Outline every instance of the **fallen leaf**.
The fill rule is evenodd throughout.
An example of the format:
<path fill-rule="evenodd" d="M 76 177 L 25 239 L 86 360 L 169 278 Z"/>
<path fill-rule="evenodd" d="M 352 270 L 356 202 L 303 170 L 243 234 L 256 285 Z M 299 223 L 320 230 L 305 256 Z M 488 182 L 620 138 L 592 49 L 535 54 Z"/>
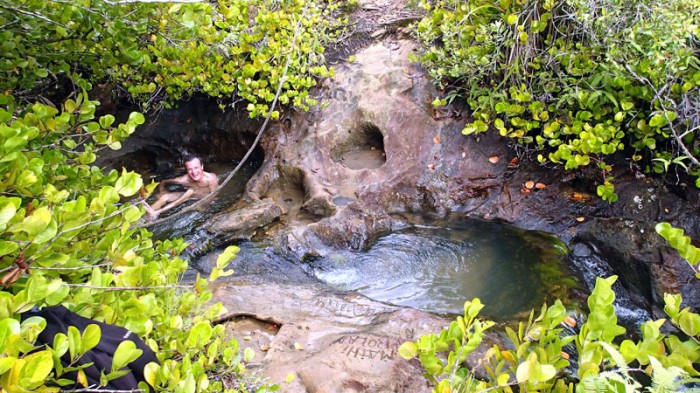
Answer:
<path fill-rule="evenodd" d="M 252 340 L 252 337 L 251 336 L 245 336 L 242 338 L 246 341 L 248 341 Z"/>
<path fill-rule="evenodd" d="M 434 164 L 430 164 L 426 167 L 430 170 L 435 170 L 435 166 Z"/>
<path fill-rule="evenodd" d="M 269 351 L 270 347 L 269 345 L 265 344 L 264 344 L 260 346 L 260 349 L 263 351 Z"/>
<path fill-rule="evenodd" d="M 433 139 L 434 143 L 439 143 L 441 142 L 441 138 L 439 136 L 435 136 Z"/>
<path fill-rule="evenodd" d="M 297 342 L 295 342 L 294 345 L 295 349 L 299 350 L 303 350 L 304 348 L 305 347 L 301 344 Z"/>
<path fill-rule="evenodd" d="M 563 323 L 573 328 L 574 326 L 575 328 L 577 323 L 576 321 L 573 317 L 569 316 L 568 316 L 564 319 Z"/>
<path fill-rule="evenodd" d="M 531 192 L 531 190 L 527 188 L 523 187 L 523 189 L 522 187 L 520 191 L 521 193 L 522 194 L 530 194 Z"/>
<path fill-rule="evenodd" d="M 519 159 L 517 156 L 513 158 L 509 161 L 508 167 L 517 167 L 519 164 Z"/>
<path fill-rule="evenodd" d="M 567 353 L 563 351 L 560 352 L 560 357 L 564 359 L 569 359 L 570 357 L 571 356 Z"/>
<path fill-rule="evenodd" d="M 492 156 L 489 158 L 489 162 L 492 164 L 495 164 L 499 162 L 500 161 L 500 157 L 496 156 Z"/>
<path fill-rule="evenodd" d="M 534 185 L 534 182 L 532 181 L 526 181 L 525 183 L 525 187 L 530 190 L 533 189 Z"/>
<path fill-rule="evenodd" d="M 576 221 L 580 222 L 584 222 L 585 221 L 585 217 L 581 216 L 580 216 L 576 218 Z"/>
<path fill-rule="evenodd" d="M 583 194 L 577 192 L 573 192 L 570 197 L 571 200 L 576 201 L 580 201 L 584 200 L 584 198 Z"/>
<path fill-rule="evenodd" d="M 539 182 L 535 184 L 535 188 L 538 189 L 543 189 L 547 186 L 545 184 L 541 183 L 539 183 Z"/>

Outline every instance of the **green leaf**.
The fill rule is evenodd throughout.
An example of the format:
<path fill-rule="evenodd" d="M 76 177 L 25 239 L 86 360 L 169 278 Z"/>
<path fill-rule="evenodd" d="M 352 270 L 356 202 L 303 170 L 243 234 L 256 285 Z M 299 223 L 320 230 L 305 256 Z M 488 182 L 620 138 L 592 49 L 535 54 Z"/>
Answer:
<path fill-rule="evenodd" d="M 114 122 L 115 121 L 115 117 L 113 115 L 109 114 L 104 116 L 103 116 L 99 119 L 99 123 L 102 128 L 107 128 L 111 126 Z"/>
<path fill-rule="evenodd" d="M 253 359 L 255 355 L 255 351 L 250 347 L 246 347 L 244 351 L 244 360 L 245 362 L 249 362 Z"/>
<path fill-rule="evenodd" d="M 160 369 L 160 365 L 154 362 L 149 362 L 144 368 L 144 377 L 146 381 L 150 386 L 155 387 L 157 383 L 157 377 L 159 373 Z"/>
<path fill-rule="evenodd" d="M 123 216 L 125 221 L 131 223 L 138 221 L 142 215 L 141 211 L 135 206 L 130 206 L 123 211 Z"/>
<path fill-rule="evenodd" d="M 20 150 L 25 147 L 28 141 L 28 135 L 20 135 L 22 136 L 17 136 L 9 138 L 6 140 L 3 146 L 6 153 L 14 151 Z"/>
<path fill-rule="evenodd" d="M 235 258 L 240 250 L 240 248 L 236 246 L 228 246 L 217 258 L 216 263 L 216 267 L 222 269 L 226 267 L 233 258 Z"/>
<path fill-rule="evenodd" d="M 79 353 L 79 349 L 81 348 L 81 337 L 80 333 L 77 328 L 73 326 L 69 326 L 67 332 L 69 350 L 69 354 L 71 359 L 76 359 L 76 357 Z"/>
<path fill-rule="evenodd" d="M 0 323 L 0 353 L 3 353 L 5 350 L 5 346 L 7 342 L 11 335 L 18 335 L 21 329 L 20 322 L 12 318 L 4 318 Z"/>
<path fill-rule="evenodd" d="M 22 360 L 20 375 L 23 376 L 19 383 L 23 388 L 31 390 L 35 389 L 44 384 L 46 379 L 53 369 L 53 357 L 51 352 L 47 350 L 44 350 L 25 356 Z"/>
<path fill-rule="evenodd" d="M 101 336 L 101 330 L 99 326 L 95 324 L 89 324 L 82 333 L 81 352 L 85 353 L 90 350 L 97 346 L 100 340 Z"/>
<path fill-rule="evenodd" d="M 15 242 L 11 242 L 2 240 L 0 240 L 0 257 L 14 252 L 19 249 L 19 247 Z"/>
<path fill-rule="evenodd" d="M 19 198 L 11 198 L 13 199 L 8 199 L 4 201 L 0 206 L 0 228 L 4 228 L 5 225 L 13 218 L 17 211 L 17 210 L 21 203 L 21 199 L 20 201 Z"/>
<path fill-rule="evenodd" d="M 9 370 L 13 365 L 13 364 L 17 362 L 17 358 L 16 358 L 12 356 L 8 357 L 1 357 L 0 360 L 0 374 L 3 374 Z"/>
<path fill-rule="evenodd" d="M 401 357 L 407 360 L 413 359 L 413 358 L 417 356 L 418 352 L 418 348 L 416 344 L 413 342 L 404 342 L 399 348 L 399 353 Z"/>
<path fill-rule="evenodd" d="M 665 117 L 661 114 L 657 114 L 652 117 L 649 121 L 649 126 L 652 127 L 660 127 L 666 124 L 667 122 Z"/>
<path fill-rule="evenodd" d="M 129 197 L 137 193 L 143 186 L 143 181 L 140 175 L 134 172 L 127 172 L 126 169 L 123 169 L 121 177 L 117 181 L 115 185 L 117 191 L 121 196 Z"/>
<path fill-rule="evenodd" d="M 202 346 L 208 342 L 213 332 L 212 328 L 209 323 L 205 322 L 201 322 L 192 327 L 185 343 L 189 346 L 197 348 Z"/>
<path fill-rule="evenodd" d="M 27 217 L 20 223 L 14 225 L 9 229 L 13 232 L 26 232 L 31 238 L 45 231 L 52 219 L 50 211 L 44 206 L 33 211 L 31 215 Z"/>
<path fill-rule="evenodd" d="M 136 348 L 135 342 L 128 340 L 123 340 L 119 345 L 116 350 L 112 361 L 112 365 L 111 372 L 116 371 L 126 366 L 133 361 L 140 357 L 143 352 L 143 350 Z"/>
<path fill-rule="evenodd" d="M 42 244 L 47 242 L 55 236 L 57 232 L 57 225 L 55 220 L 51 220 L 45 230 L 38 234 L 32 241 L 33 244 Z"/>

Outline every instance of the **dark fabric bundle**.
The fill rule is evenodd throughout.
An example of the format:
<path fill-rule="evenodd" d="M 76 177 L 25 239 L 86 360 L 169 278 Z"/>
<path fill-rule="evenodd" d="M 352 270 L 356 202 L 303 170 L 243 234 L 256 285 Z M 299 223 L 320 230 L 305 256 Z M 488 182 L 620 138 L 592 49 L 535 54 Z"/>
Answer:
<path fill-rule="evenodd" d="M 144 367 L 151 362 L 159 363 L 154 352 L 138 337 L 132 332 L 122 327 L 97 321 L 83 317 L 69 310 L 63 306 L 58 305 L 30 311 L 22 314 L 22 320 L 31 317 L 38 316 L 44 318 L 47 324 L 45 329 L 39 335 L 35 345 L 53 345 L 55 335 L 59 333 L 67 334 L 68 326 L 74 326 L 82 333 L 89 324 L 97 324 L 101 330 L 101 336 L 98 344 L 79 359 L 77 366 L 92 362 L 92 365 L 84 369 L 89 385 L 100 385 L 100 374 L 103 370 L 106 375 L 111 371 L 113 355 L 121 342 L 129 340 L 135 343 L 137 348 L 143 350 L 141 356 L 126 366 L 130 373 L 109 382 L 103 389 L 118 390 L 130 390 L 137 389 L 139 381 L 145 381 L 144 374 Z M 77 382 L 77 372 L 66 373 L 63 377 Z M 61 359 L 63 366 L 68 366 L 70 362 L 70 356 L 67 352 Z"/>

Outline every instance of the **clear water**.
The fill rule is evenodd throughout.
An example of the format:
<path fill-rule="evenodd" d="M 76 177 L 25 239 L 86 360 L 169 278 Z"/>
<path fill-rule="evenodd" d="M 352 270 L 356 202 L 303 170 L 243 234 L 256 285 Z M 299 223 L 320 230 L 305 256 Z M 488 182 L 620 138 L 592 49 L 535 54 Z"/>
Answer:
<path fill-rule="evenodd" d="M 486 306 L 482 314 L 495 319 L 506 320 L 523 315 L 555 297 L 566 298 L 577 284 L 567 268 L 564 245 L 553 236 L 539 232 L 525 231 L 503 224 L 471 220 L 466 220 L 443 227 L 434 226 L 412 227 L 384 236 L 366 252 L 338 251 L 312 263 L 312 272 L 317 277 L 335 288 L 357 291 L 373 299 L 397 305 L 411 307 L 433 312 L 463 313 L 464 301 L 478 297 Z"/>

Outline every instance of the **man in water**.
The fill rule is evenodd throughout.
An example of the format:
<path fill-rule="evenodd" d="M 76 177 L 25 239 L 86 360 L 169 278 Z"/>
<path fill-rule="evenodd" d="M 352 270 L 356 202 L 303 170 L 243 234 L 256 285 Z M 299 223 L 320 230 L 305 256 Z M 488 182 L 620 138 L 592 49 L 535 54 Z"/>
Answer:
<path fill-rule="evenodd" d="M 150 220 L 156 219 L 160 213 L 173 208 L 190 199 L 199 199 L 215 191 L 218 185 L 218 179 L 215 174 L 204 171 L 202 161 L 198 156 L 186 155 L 183 158 L 186 174 L 172 179 L 166 179 L 160 182 L 159 187 L 160 195 L 156 202 L 150 205 L 144 201 L 143 204 Z M 175 183 L 187 188 L 185 192 L 166 192 L 165 185 Z"/>

